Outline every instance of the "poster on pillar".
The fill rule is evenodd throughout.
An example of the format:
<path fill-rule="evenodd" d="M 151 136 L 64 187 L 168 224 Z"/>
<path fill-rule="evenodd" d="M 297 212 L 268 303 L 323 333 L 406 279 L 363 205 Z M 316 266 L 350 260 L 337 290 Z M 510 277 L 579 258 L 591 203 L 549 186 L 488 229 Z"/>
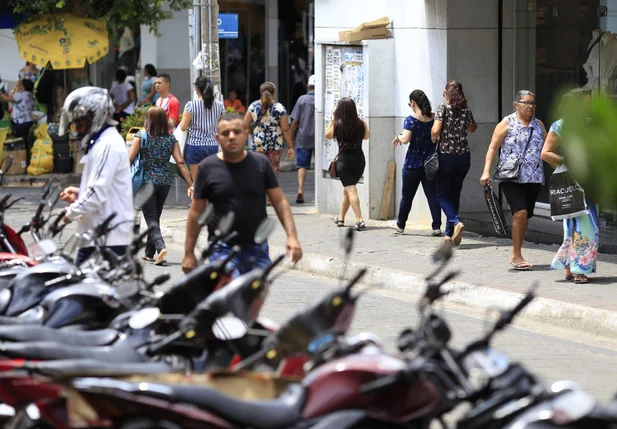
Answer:
<path fill-rule="evenodd" d="M 340 98 L 349 97 L 355 101 L 359 116 L 364 120 L 365 110 L 365 64 L 363 46 L 335 45 L 329 45 L 325 47 L 324 76 L 324 131 L 328 127 L 333 117 L 333 112 Z M 327 171 L 329 164 L 336 156 L 339 149 L 335 140 L 329 140 L 324 137 L 322 154 L 323 160 L 323 170 Z"/>

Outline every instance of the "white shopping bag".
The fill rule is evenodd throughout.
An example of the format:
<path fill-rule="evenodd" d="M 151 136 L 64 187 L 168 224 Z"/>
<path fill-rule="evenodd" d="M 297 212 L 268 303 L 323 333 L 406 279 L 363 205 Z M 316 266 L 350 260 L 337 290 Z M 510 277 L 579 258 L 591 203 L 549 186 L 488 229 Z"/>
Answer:
<path fill-rule="evenodd" d="M 179 125 L 178 125 L 174 131 L 173 135 L 174 135 L 179 144 L 182 155 L 184 155 L 184 150 L 186 142 L 188 135 L 188 128 L 186 131 L 182 131 Z M 169 161 L 174 164 L 176 163 L 172 156 Z"/>

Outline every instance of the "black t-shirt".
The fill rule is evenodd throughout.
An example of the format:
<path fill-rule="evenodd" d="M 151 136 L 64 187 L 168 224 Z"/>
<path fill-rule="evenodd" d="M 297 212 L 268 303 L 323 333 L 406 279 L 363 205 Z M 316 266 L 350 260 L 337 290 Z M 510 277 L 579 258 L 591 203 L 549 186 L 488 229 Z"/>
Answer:
<path fill-rule="evenodd" d="M 238 163 L 227 163 L 215 155 L 207 158 L 199 164 L 197 176 L 194 185 L 194 196 L 199 199 L 206 199 L 215 206 L 215 216 L 208 228 L 211 237 L 221 217 L 231 210 L 235 213 L 235 220 L 233 229 L 239 233 L 233 244 L 246 245 L 254 244 L 254 235 L 259 224 L 267 217 L 266 206 L 266 191 L 279 186 L 275 173 L 267 157 L 259 153 L 249 151 L 244 160 Z"/>

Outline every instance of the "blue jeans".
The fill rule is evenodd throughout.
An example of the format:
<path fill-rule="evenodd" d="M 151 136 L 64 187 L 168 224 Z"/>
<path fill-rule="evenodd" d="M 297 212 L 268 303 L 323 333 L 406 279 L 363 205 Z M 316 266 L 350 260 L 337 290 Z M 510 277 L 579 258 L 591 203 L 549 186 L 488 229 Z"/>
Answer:
<path fill-rule="evenodd" d="M 439 153 L 439 172 L 435 180 L 436 193 L 440 205 L 447 218 L 445 236 L 452 237 L 454 230 L 454 226 L 461 222 L 458 214 L 460 205 L 460 197 L 464 180 L 470 168 L 470 154 L 458 155 L 452 155 Z"/>
<path fill-rule="evenodd" d="M 432 219 L 432 230 L 439 230 L 441 227 L 441 209 L 435 191 L 435 182 L 427 179 L 424 168 L 404 168 L 402 178 L 402 196 L 400 204 L 397 226 L 404 230 L 412 207 L 412 203 L 418 188 L 421 183 L 430 208 Z"/>
<path fill-rule="evenodd" d="M 232 279 L 244 274 L 256 268 L 267 268 L 272 262 L 269 256 L 269 246 L 267 242 L 263 244 L 243 247 L 241 252 L 236 255 L 228 264 L 231 269 Z M 218 243 L 215 247 L 213 252 L 209 259 L 212 262 L 223 260 L 228 256 L 233 247 L 223 243 Z"/>

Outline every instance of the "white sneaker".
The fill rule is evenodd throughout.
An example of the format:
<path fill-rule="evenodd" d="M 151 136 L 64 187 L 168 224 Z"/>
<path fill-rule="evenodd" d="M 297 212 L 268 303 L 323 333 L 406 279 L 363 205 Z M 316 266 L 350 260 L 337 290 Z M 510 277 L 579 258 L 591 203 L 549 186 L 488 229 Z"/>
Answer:
<path fill-rule="evenodd" d="M 433 230 L 431 236 L 434 237 L 441 237 L 443 236 L 443 232 L 439 229 L 435 229 L 437 230 Z"/>
<path fill-rule="evenodd" d="M 400 235 L 404 233 L 404 229 L 399 228 L 396 221 L 390 221 L 388 224 L 390 228 L 394 229 L 395 230 L 395 234 Z"/>

